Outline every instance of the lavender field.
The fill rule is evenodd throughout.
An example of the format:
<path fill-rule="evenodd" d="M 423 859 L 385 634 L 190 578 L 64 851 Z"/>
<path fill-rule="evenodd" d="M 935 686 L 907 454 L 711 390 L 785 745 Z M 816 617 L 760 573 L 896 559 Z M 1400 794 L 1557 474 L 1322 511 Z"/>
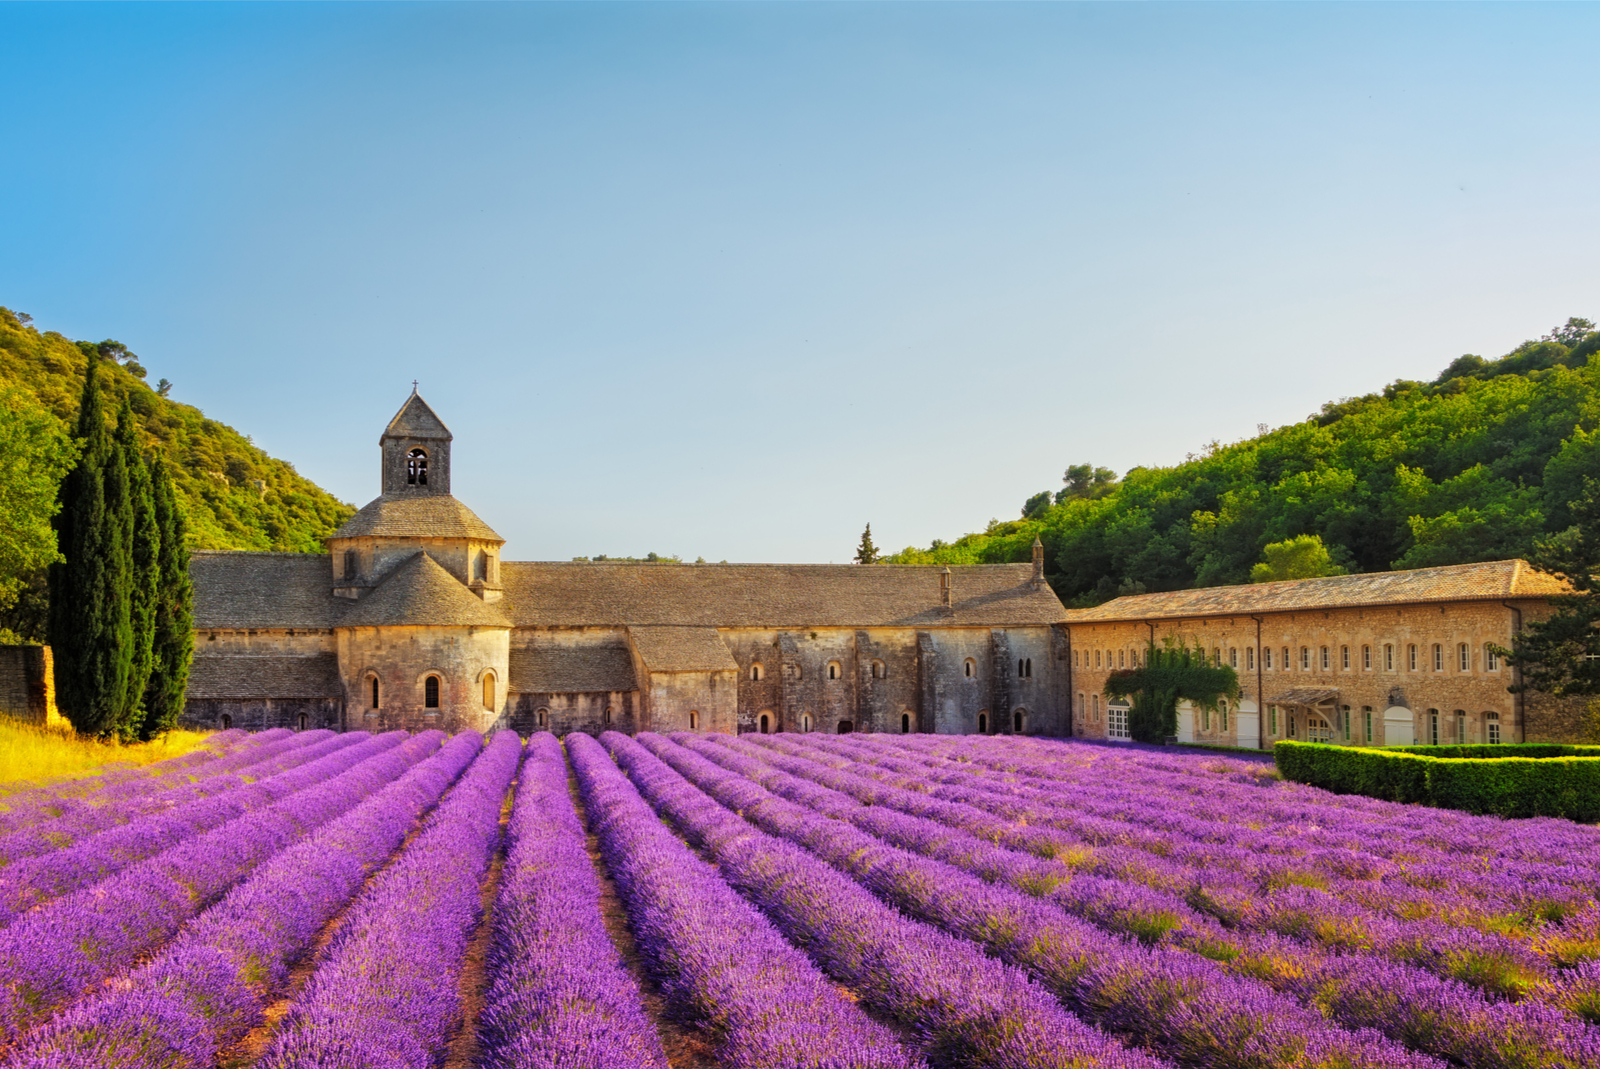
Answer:
<path fill-rule="evenodd" d="M 1007 737 L 825 735 L 536 737 L 312 732 L 227 733 L 182 759 L 11 794 L 0 816 L 0 1042 L 6 1067 L 494 1067 L 1159 1067 L 1600 1067 L 1600 829 L 1554 820 L 1508 821 L 1340 796 L 1277 780 L 1268 764 L 1208 754 Z"/>

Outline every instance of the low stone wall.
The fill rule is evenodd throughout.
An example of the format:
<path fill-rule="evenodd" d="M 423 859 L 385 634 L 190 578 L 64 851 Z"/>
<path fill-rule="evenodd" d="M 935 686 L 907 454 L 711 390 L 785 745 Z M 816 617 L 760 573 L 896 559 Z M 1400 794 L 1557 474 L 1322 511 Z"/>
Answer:
<path fill-rule="evenodd" d="M 54 698 L 53 665 L 50 647 L 35 645 L 0 646 L 0 713 L 25 722 L 42 726 L 64 722 L 57 709 Z"/>
<path fill-rule="evenodd" d="M 337 731 L 362 729 L 387 730 L 387 726 L 357 722 L 349 724 L 344 723 L 344 703 L 338 699 L 266 699 L 250 700 L 192 699 L 187 702 L 179 723 L 180 727 L 198 730 L 215 730 L 236 729 L 255 732 L 279 728 L 294 730 L 329 729 Z"/>

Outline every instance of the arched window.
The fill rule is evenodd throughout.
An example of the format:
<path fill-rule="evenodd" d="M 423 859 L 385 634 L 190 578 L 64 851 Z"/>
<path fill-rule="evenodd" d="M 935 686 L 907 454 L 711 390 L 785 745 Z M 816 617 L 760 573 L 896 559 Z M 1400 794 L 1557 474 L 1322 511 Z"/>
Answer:
<path fill-rule="evenodd" d="M 1350 667 L 1350 652 L 1348 646 L 1341 646 L 1341 668 L 1347 671 Z"/>
<path fill-rule="evenodd" d="M 751 665 L 750 672 L 750 681 L 761 681 L 763 677 L 763 667 L 760 662 L 756 662 Z"/>
<path fill-rule="evenodd" d="M 1492 745 L 1498 745 L 1501 741 L 1501 729 L 1498 712 L 1491 711 L 1484 714 L 1486 727 L 1487 742 Z"/>
<path fill-rule="evenodd" d="M 842 678 L 842 666 L 836 661 L 830 661 L 827 666 L 827 678 L 830 680 L 836 680 Z"/>
<path fill-rule="evenodd" d="M 1470 659 L 1469 646 L 1465 643 L 1458 644 L 1458 665 L 1459 671 L 1464 673 L 1470 671 Z"/>
<path fill-rule="evenodd" d="M 371 703 L 370 708 L 375 709 L 379 708 L 380 704 L 380 685 L 378 677 L 374 675 L 370 679 L 371 687 Z"/>
<path fill-rule="evenodd" d="M 837 726 L 837 735 L 850 734 L 853 730 L 853 722 L 849 720 L 840 720 Z"/>
<path fill-rule="evenodd" d="M 605 706 L 603 713 L 603 725 L 608 726 L 612 724 L 613 710 L 611 706 Z"/>
<path fill-rule="evenodd" d="M 1023 730 L 1023 711 L 1020 708 L 1013 713 L 1013 731 L 1017 734 L 1021 734 Z"/>
<path fill-rule="evenodd" d="M 978 716 L 978 734 L 983 735 L 988 734 L 988 718 L 986 713 L 980 712 Z"/>
<path fill-rule="evenodd" d="M 483 705 L 486 710 L 494 710 L 496 706 L 496 680 L 494 674 L 491 672 L 484 675 L 482 687 Z"/>
<path fill-rule="evenodd" d="M 886 678 L 886 664 L 881 660 L 873 660 L 871 663 L 871 670 L 872 678 L 878 679 L 882 679 Z"/>
<path fill-rule="evenodd" d="M 547 728 L 548 724 L 548 710 L 544 708 L 540 708 L 537 712 L 537 725 L 542 730 Z"/>
<path fill-rule="evenodd" d="M 908 734 L 910 730 L 910 718 L 909 714 L 902 714 L 901 721 L 901 728 L 902 734 Z"/>
<path fill-rule="evenodd" d="M 1384 651 L 1385 671 L 1391 671 L 1394 669 L 1393 644 L 1384 644 Z"/>
<path fill-rule="evenodd" d="M 764 712 L 759 716 L 759 732 L 762 734 L 768 734 L 770 731 L 770 719 L 768 714 Z"/>
<path fill-rule="evenodd" d="M 1486 644 L 1485 649 L 1485 662 L 1486 670 L 1494 672 L 1499 670 L 1499 657 L 1495 652 L 1493 646 Z"/>
<path fill-rule="evenodd" d="M 344 552 L 343 577 L 347 579 L 352 579 L 356 577 L 358 573 L 358 556 L 356 550 L 352 549 L 348 549 Z"/>
<path fill-rule="evenodd" d="M 407 455 L 407 483 L 411 485 L 427 485 L 427 468 L 428 460 L 426 452 L 421 448 L 412 448 Z"/>
<path fill-rule="evenodd" d="M 689 714 L 689 726 L 691 730 L 697 730 L 699 726 L 698 721 L 698 712 L 691 710 Z"/>
<path fill-rule="evenodd" d="M 802 732 L 807 733 L 811 732 L 813 727 L 811 715 L 806 714 L 801 716 L 801 728 Z"/>
<path fill-rule="evenodd" d="M 1443 670 L 1443 664 L 1442 647 L 1439 643 L 1432 646 L 1433 652 L 1433 670 L 1437 672 Z"/>
<path fill-rule="evenodd" d="M 230 714 L 222 714 L 220 719 L 221 721 L 221 726 L 223 730 L 228 730 L 232 728 L 233 720 Z"/>
<path fill-rule="evenodd" d="M 439 676 L 431 675 L 425 678 L 424 687 L 424 708 L 438 708 L 440 703 L 439 696 Z"/>
<path fill-rule="evenodd" d="M 298 721 L 298 727 L 300 731 L 306 730 L 308 723 L 308 718 L 307 714 L 303 712 L 299 714 Z"/>
<path fill-rule="evenodd" d="M 976 664 L 975 660 L 971 658 L 967 658 L 964 662 L 964 673 L 965 677 L 970 679 L 976 677 Z"/>

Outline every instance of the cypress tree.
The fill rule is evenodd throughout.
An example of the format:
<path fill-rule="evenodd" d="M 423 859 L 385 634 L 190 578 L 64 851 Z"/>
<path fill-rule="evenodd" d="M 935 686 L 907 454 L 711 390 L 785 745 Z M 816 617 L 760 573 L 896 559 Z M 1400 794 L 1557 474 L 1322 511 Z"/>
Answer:
<path fill-rule="evenodd" d="M 152 670 L 152 647 L 159 575 L 159 532 L 152 494 L 151 475 L 142 450 L 129 399 L 125 396 L 119 413 L 115 444 L 125 464 L 128 478 L 130 538 L 129 547 L 129 604 L 132 646 L 122 734 L 127 738 L 146 737 L 141 724 L 145 716 L 143 699 Z"/>
<path fill-rule="evenodd" d="M 99 356 L 90 353 L 76 431 L 82 447 L 78 463 L 62 482 L 57 520 L 58 548 L 63 560 L 51 566 L 49 631 L 53 654 L 58 705 L 79 733 L 101 735 L 115 734 L 124 724 L 132 650 L 128 589 L 130 516 L 127 512 L 127 472 L 106 425 L 98 373 Z"/>
<path fill-rule="evenodd" d="M 192 616 L 193 585 L 190 575 L 185 521 L 164 463 L 158 455 L 150 465 L 150 480 L 159 547 L 152 649 L 152 668 L 143 698 L 144 715 L 140 736 L 147 739 L 173 729 L 182 710 L 193 649 Z"/>

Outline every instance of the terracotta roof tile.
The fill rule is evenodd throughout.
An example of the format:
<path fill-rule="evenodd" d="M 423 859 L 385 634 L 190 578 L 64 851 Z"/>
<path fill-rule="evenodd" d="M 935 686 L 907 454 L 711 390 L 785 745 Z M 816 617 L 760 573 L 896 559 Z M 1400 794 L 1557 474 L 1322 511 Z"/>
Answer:
<path fill-rule="evenodd" d="M 311 656 L 233 656 L 197 655 L 192 662 L 187 694 L 190 699 L 236 700 L 342 698 L 343 692 L 336 654 L 328 653 Z"/>
<path fill-rule="evenodd" d="M 374 590 L 348 610 L 338 623 L 337 627 L 367 627 L 412 625 L 510 627 L 511 622 L 498 606 L 481 600 L 427 554 L 419 551 L 391 571 Z"/>
<path fill-rule="evenodd" d="M 654 672 L 697 671 L 737 671 L 739 666 L 716 629 L 700 627 L 630 627 L 627 632 L 646 668 Z"/>
<path fill-rule="evenodd" d="M 532 647 L 513 647 L 510 651 L 509 690 L 514 693 L 595 693 L 623 692 L 636 689 L 632 657 L 625 647 L 588 647 L 536 646 Z"/>
<path fill-rule="evenodd" d="M 1498 600 L 1518 598 L 1541 598 L 1565 591 L 1561 582 L 1518 559 L 1391 572 L 1384 572 L 1128 596 L 1091 609 L 1067 611 L 1068 623 L 1177 618 L 1467 600 Z"/>
<path fill-rule="evenodd" d="M 459 500 L 447 494 L 397 494 L 381 496 L 363 507 L 330 537 L 336 539 L 370 536 L 405 538 L 469 538 L 504 543 L 499 535 Z"/>

